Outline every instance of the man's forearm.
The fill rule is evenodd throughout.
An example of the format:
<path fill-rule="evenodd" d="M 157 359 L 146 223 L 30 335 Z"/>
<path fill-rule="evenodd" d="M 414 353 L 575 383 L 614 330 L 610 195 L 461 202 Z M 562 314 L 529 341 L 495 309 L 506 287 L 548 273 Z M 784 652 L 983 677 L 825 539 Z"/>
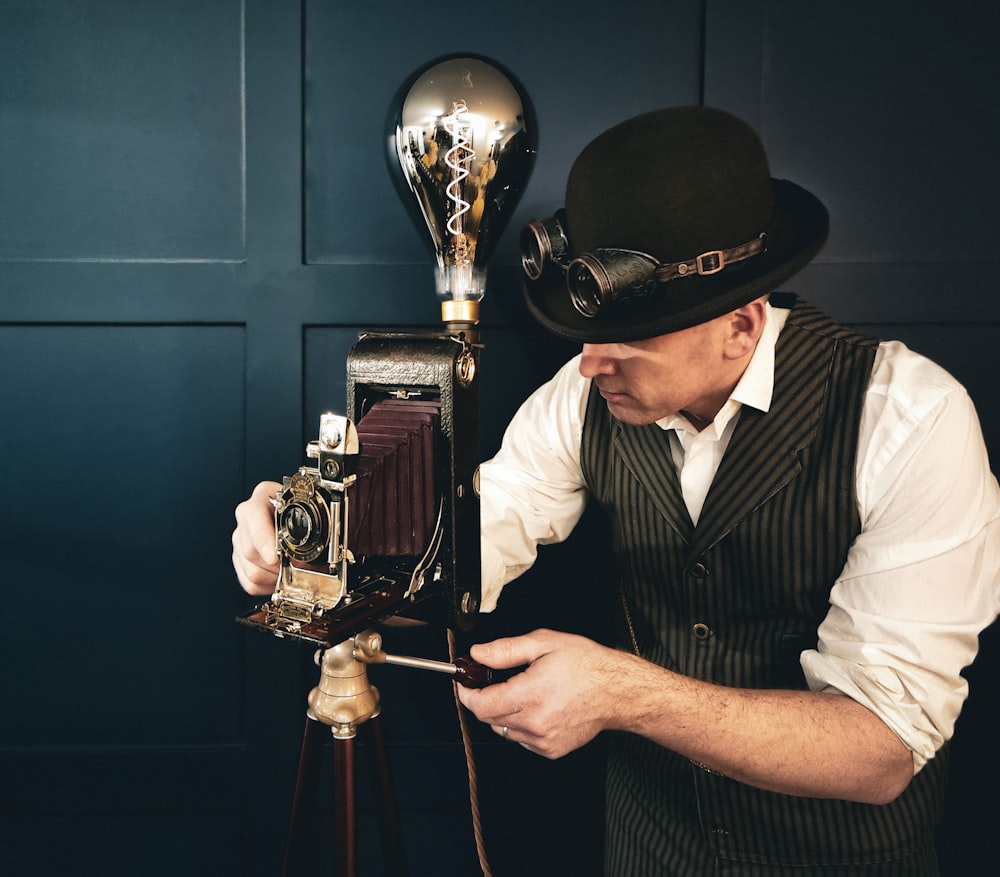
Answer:
<path fill-rule="evenodd" d="M 868 803 L 886 803 L 899 795 L 912 778 L 912 758 L 908 749 L 882 720 L 863 706 L 845 696 L 804 691 L 734 689 L 690 679 L 631 656 L 623 656 L 634 663 L 622 676 L 618 692 L 621 706 L 612 722 L 618 729 L 640 734 L 685 756 L 703 766 L 750 785 L 785 794 L 838 798 Z"/>

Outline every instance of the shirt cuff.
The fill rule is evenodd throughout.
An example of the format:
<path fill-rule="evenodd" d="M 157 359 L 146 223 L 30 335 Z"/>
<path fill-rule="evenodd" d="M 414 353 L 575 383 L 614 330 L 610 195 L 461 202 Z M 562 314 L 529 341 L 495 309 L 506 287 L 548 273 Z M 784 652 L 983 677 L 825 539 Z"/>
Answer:
<path fill-rule="evenodd" d="M 913 679 L 909 685 L 901 674 L 889 666 L 859 664 L 828 654 L 813 650 L 802 652 L 801 663 L 810 690 L 846 695 L 872 711 L 895 733 L 911 752 L 915 774 L 931 759 L 953 732 L 953 726 L 939 730 L 929 719 L 920 701 L 913 693 Z M 954 692 L 963 700 L 966 692 Z"/>
<path fill-rule="evenodd" d="M 486 539 L 481 539 L 481 585 L 480 612 L 487 613 L 491 612 L 496 608 L 506 575 L 506 568 L 501 552 Z"/>

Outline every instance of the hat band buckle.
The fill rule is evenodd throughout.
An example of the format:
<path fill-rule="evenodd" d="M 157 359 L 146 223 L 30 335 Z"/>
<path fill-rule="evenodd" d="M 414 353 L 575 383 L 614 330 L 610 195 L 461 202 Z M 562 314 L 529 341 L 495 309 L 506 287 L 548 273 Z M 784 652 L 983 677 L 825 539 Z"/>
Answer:
<path fill-rule="evenodd" d="M 660 282 L 667 282 L 674 279 L 691 275 L 708 276 L 721 272 L 727 265 L 744 260 L 758 254 L 766 249 L 766 233 L 761 233 L 757 238 L 732 248 L 707 251 L 691 259 L 679 262 L 659 265 L 656 270 L 656 279 Z"/>
<path fill-rule="evenodd" d="M 699 275 L 710 275 L 720 272 L 724 268 L 726 263 L 724 251 L 720 250 L 714 250 L 702 254 L 696 257 L 696 270 Z"/>

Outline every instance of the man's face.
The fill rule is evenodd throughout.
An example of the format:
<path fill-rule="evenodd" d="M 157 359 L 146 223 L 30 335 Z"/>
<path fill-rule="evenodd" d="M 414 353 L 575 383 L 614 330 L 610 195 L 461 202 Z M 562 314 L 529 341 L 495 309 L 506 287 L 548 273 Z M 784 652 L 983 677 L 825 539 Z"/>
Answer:
<path fill-rule="evenodd" d="M 727 343 L 729 326 L 728 317 L 721 318 L 680 331 L 635 342 L 583 345 L 580 372 L 584 377 L 593 378 L 612 415 L 629 425 L 644 425 L 681 411 L 704 420 L 711 420 L 725 402 L 746 366 L 746 360 L 735 360 Z"/>

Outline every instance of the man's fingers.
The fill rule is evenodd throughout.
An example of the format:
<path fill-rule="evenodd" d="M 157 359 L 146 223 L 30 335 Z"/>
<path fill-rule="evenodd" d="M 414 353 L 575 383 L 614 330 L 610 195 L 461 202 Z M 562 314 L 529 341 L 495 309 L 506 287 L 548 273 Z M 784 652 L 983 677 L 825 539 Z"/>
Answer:
<path fill-rule="evenodd" d="M 539 630 L 522 636 L 502 638 L 486 643 L 473 645 L 470 653 L 475 660 L 494 669 L 507 669 L 530 664 L 548 652 L 551 647 L 547 640 L 549 631 Z"/>
<path fill-rule="evenodd" d="M 274 523 L 274 507 L 272 501 L 277 491 L 282 486 L 274 482 L 261 482 L 254 490 L 250 498 L 237 506 L 236 512 L 238 543 L 234 537 L 234 544 L 243 555 L 254 564 L 266 567 L 271 567 L 277 564 Z"/>
<path fill-rule="evenodd" d="M 261 482 L 254 490 L 250 498 L 238 505 L 235 512 L 237 526 L 232 535 L 233 553 L 233 565 L 241 585 L 248 593 L 256 595 L 272 593 L 276 581 L 278 569 L 278 558 L 276 550 L 272 499 L 281 486 L 276 482 Z"/>
<path fill-rule="evenodd" d="M 234 551 L 233 558 L 233 564 L 240 586 L 249 594 L 255 596 L 267 595 L 273 592 L 276 584 L 277 572 L 274 570 L 253 566 Z"/>

